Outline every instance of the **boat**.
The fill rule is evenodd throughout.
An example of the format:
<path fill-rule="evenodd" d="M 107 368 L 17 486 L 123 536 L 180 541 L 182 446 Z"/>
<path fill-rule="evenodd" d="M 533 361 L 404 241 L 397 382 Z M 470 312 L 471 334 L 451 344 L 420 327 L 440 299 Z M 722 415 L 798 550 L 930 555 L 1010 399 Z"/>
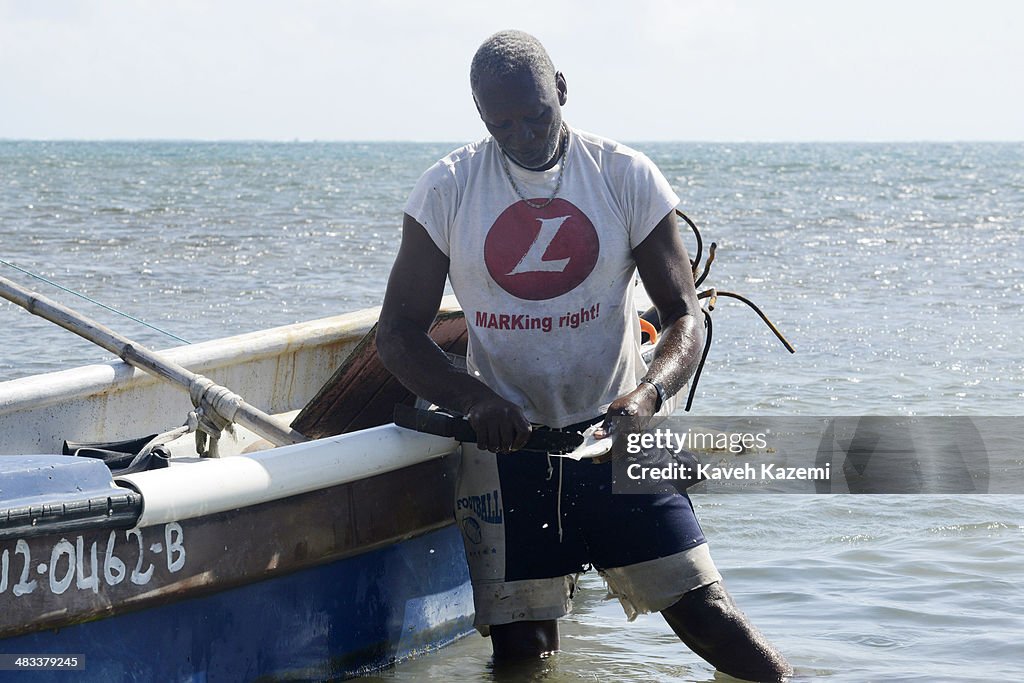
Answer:
<path fill-rule="evenodd" d="M 180 347 L 155 354 L 63 307 L 0 277 L 0 295 L 95 342 L 123 360 L 0 382 L 0 640 L 0 667 L 47 669 L 56 679 L 74 667 L 77 680 L 319 680 L 351 677 L 442 646 L 472 631 L 472 594 L 461 536 L 452 515 L 458 456 L 456 417 L 416 412 L 399 427 L 392 420 L 417 402 L 381 365 L 373 342 L 379 308 Z M 465 353 L 466 323 L 454 297 L 445 298 L 430 334 L 453 358 Z M 719 296 L 737 298 L 753 308 L 790 352 L 794 348 L 754 304 L 740 295 L 710 288 L 697 295 L 705 300 L 706 343 L 687 403 L 687 411 L 711 341 L 710 312 Z M 716 244 L 701 269 L 701 237 L 696 225 L 680 212 L 697 238 L 697 256 L 691 264 L 697 286 L 707 277 Z M 641 312 L 648 341 L 653 343 L 658 323 L 655 308 Z M 590 448 L 556 440 L 544 453 Z"/>
<path fill-rule="evenodd" d="M 396 427 L 387 416 L 391 399 L 378 376 L 352 371 L 351 357 L 373 351 L 367 343 L 379 309 L 368 310 L 169 349 L 159 356 L 224 386 L 287 425 L 348 367 L 350 400 L 360 414 L 347 431 L 275 447 L 246 426 L 233 425 L 216 442 L 216 457 L 201 457 L 211 438 L 194 429 L 200 415 L 187 392 L 119 360 L 0 383 L 0 634 L 5 670 L 34 669 L 37 680 L 66 679 L 65 669 L 76 669 L 76 681 L 321 680 L 351 677 L 448 644 L 472 631 L 472 595 L 461 538 L 451 513 L 457 457 L 455 440 Z M 113 472 L 104 460 L 81 452 L 162 433 L 169 439 L 153 462 L 163 466 Z"/>

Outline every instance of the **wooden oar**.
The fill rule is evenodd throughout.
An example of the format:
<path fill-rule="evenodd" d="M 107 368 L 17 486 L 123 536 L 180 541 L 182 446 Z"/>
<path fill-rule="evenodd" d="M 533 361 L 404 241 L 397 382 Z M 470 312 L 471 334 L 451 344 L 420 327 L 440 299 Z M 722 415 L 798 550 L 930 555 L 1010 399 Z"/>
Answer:
<path fill-rule="evenodd" d="M 130 365 L 182 386 L 194 397 L 204 396 L 223 418 L 242 425 L 275 445 L 284 445 L 302 442 L 308 440 L 301 433 L 279 423 L 271 416 L 245 402 L 240 396 L 202 376 L 164 358 L 144 347 L 75 311 L 0 276 L 0 296 L 45 319 L 67 329 L 113 353 Z"/>

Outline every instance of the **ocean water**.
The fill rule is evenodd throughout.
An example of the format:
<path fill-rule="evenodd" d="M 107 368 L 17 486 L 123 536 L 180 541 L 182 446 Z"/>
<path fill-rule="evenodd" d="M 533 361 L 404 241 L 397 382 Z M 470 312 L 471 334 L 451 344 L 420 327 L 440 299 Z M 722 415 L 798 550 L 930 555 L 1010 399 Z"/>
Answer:
<path fill-rule="evenodd" d="M 740 293 L 756 301 L 798 348 L 790 356 L 745 306 L 721 298 L 715 312 L 715 340 L 694 406 L 693 415 L 906 415 L 1019 416 L 1024 395 L 1024 320 L 1024 144 L 637 144 L 663 171 L 682 198 L 681 207 L 719 248 L 707 285 Z M 54 288 L 6 264 L 16 265 L 193 342 L 379 305 L 399 239 L 402 204 L 415 179 L 453 144 L 376 143 L 0 142 L 0 274 L 70 305 L 154 349 L 175 346 L 176 340 Z M 791 659 L 800 680 L 840 682 L 889 681 L 1024 681 L 1024 495 L 702 495 L 693 498 L 713 552 L 736 601 Z M 628 623 L 597 577 L 588 574 L 573 614 L 563 623 L 563 651 L 531 670 L 497 673 L 489 666 L 489 643 L 476 636 L 373 676 L 382 681 L 730 681 L 684 649 L 656 615 Z M 0 307 L 0 381 L 107 359 L 103 351 L 5 302 Z"/>

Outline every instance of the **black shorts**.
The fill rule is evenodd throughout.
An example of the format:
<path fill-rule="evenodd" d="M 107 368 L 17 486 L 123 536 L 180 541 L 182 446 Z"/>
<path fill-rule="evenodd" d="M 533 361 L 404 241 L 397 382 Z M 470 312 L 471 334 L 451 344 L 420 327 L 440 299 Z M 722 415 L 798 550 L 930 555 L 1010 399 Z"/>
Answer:
<path fill-rule="evenodd" d="M 530 453 L 491 454 L 466 443 L 463 450 L 455 512 L 462 532 L 474 588 L 478 627 L 515 621 L 556 618 L 570 612 L 575 576 L 591 565 L 599 570 L 630 616 L 669 607 L 689 590 L 720 580 L 688 496 L 677 494 L 634 495 L 612 493 L 612 465 Z"/>

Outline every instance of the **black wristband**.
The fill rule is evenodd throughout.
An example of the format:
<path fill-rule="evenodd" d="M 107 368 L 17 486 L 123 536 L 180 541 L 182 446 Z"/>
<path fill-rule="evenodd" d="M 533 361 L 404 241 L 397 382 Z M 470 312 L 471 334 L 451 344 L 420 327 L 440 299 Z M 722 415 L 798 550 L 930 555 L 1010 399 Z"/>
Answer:
<path fill-rule="evenodd" d="M 655 388 L 657 395 L 654 411 L 656 413 L 660 410 L 666 399 L 665 392 L 661 384 L 650 379 L 644 378 L 640 383 L 647 383 L 651 385 Z"/>

